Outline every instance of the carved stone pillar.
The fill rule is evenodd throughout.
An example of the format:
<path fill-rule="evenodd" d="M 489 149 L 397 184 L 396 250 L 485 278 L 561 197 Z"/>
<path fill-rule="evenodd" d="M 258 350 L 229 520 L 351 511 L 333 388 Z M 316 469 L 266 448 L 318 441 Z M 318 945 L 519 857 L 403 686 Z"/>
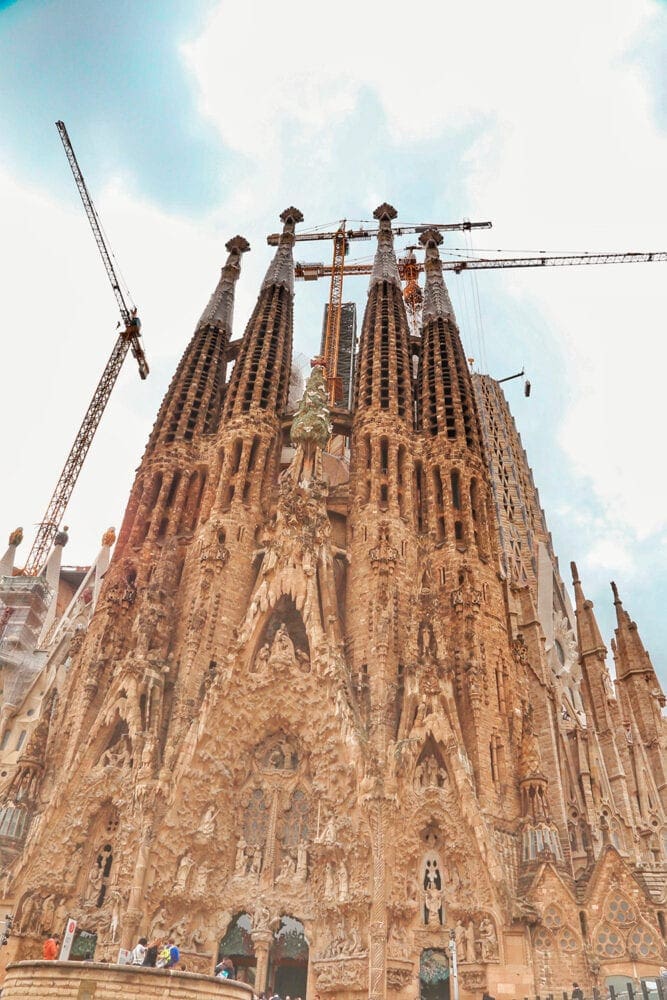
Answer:
<path fill-rule="evenodd" d="M 273 934 L 268 928 L 251 932 L 256 960 L 256 966 L 254 990 L 255 994 L 258 995 L 267 989 L 267 979 L 270 948 L 273 940 Z"/>
<path fill-rule="evenodd" d="M 144 895 L 145 885 L 152 831 L 151 825 L 147 825 L 142 836 L 137 856 L 132 885 L 129 896 L 128 904 L 122 927 L 121 947 L 127 949 L 133 947 L 143 913 L 142 902 Z"/>
<path fill-rule="evenodd" d="M 386 894 L 386 875 L 384 833 L 384 813 L 382 797 L 373 797 L 368 803 L 368 810 L 371 839 L 373 866 L 372 897 L 369 932 L 369 1000 L 385 1000 L 386 995 L 387 923 Z"/>

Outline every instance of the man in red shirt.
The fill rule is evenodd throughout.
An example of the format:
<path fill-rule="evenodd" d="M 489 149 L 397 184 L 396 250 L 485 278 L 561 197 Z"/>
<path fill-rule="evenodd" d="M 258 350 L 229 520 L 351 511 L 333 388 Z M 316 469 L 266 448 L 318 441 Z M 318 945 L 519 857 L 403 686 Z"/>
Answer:
<path fill-rule="evenodd" d="M 43 960 L 54 960 L 57 958 L 59 947 L 59 939 L 58 935 L 50 935 L 45 941 L 43 947 Z"/>

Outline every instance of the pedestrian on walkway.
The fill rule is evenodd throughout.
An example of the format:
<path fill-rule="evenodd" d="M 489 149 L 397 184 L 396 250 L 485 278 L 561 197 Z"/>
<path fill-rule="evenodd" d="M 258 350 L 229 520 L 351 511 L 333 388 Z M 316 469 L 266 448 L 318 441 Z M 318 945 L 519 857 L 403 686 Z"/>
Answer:
<path fill-rule="evenodd" d="M 58 953 L 60 940 L 58 935 L 48 935 L 43 946 L 43 960 L 56 960 Z"/>

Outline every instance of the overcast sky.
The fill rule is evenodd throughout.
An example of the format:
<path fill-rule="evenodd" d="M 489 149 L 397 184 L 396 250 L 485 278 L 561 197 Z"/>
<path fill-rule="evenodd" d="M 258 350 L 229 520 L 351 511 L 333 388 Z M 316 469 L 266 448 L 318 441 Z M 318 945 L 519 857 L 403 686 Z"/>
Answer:
<path fill-rule="evenodd" d="M 565 0 L 558 4 L 426 1 L 411 8 L 394 0 L 337 3 L 334 7 L 298 0 L 278 4 L 200 0 L 0 0 L 0 280 L 2 312 L 0 379 L 3 418 L 0 541 L 19 523 L 26 529 L 23 559 L 113 343 L 118 313 L 53 122 L 63 118 L 111 243 L 141 315 L 151 377 L 142 383 L 129 357 L 103 419 L 66 517 L 71 530 L 66 562 L 89 563 L 107 526 L 120 524 L 131 482 L 164 391 L 220 272 L 226 239 L 239 232 L 250 240 L 237 295 L 236 336 L 242 333 L 271 253 L 265 242 L 283 208 L 293 203 L 305 213 L 303 228 L 372 217 L 373 208 L 386 199 L 398 208 L 398 224 L 492 219 L 494 228 L 474 235 L 474 247 L 517 251 L 667 250 L 667 4 L 653 0 Z M 526 400 L 519 379 L 505 387 L 534 472 L 565 581 L 573 558 L 608 642 L 615 622 L 609 581 L 614 578 L 664 681 L 667 663 L 667 520 L 664 430 L 667 405 L 664 344 L 667 262 L 635 265 L 485 272 L 448 279 L 465 347 L 478 369 L 500 379 L 525 367 L 534 389 Z M 317 353 L 327 282 L 297 286 L 294 349 L 307 357 Z M 345 294 L 363 308 L 367 279 L 348 279 Z M 329 243 L 299 246 L 301 259 L 328 259 Z M 353 246 L 353 257 L 372 254 L 372 243 Z M 448 247 L 465 246 L 461 234 L 450 234 Z"/>

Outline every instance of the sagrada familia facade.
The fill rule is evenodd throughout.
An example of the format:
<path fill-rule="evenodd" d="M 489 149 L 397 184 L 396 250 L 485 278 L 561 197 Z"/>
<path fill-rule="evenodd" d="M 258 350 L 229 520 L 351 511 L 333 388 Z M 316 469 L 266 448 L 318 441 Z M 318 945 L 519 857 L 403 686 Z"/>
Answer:
<path fill-rule="evenodd" d="M 150 437 L 90 622 L 70 632 L 64 665 L 45 686 L 35 726 L 0 790 L 1 892 L 15 922 L 2 961 L 38 956 L 41 936 L 73 916 L 102 959 L 113 961 L 140 936 L 173 933 L 189 969 L 209 973 L 222 953 L 257 990 L 335 998 L 448 998 L 455 975 L 460 997 L 545 995 L 581 982 L 587 993 L 613 976 L 655 976 L 667 955 L 667 738 L 659 679 L 616 589 L 615 685 L 610 678 L 605 645 L 573 563 L 574 610 L 563 584 L 525 454 L 498 382 L 469 371 L 440 264 L 438 232 L 424 231 L 425 277 L 419 337 L 408 323 L 392 237 L 394 208 L 377 208 L 378 243 L 360 336 L 352 408 L 329 407 L 322 370 L 316 364 L 295 413 L 289 411 L 296 207 L 282 212 L 283 232 L 229 374 L 234 292 L 247 242 L 232 238 L 221 278 L 177 369 Z"/>

